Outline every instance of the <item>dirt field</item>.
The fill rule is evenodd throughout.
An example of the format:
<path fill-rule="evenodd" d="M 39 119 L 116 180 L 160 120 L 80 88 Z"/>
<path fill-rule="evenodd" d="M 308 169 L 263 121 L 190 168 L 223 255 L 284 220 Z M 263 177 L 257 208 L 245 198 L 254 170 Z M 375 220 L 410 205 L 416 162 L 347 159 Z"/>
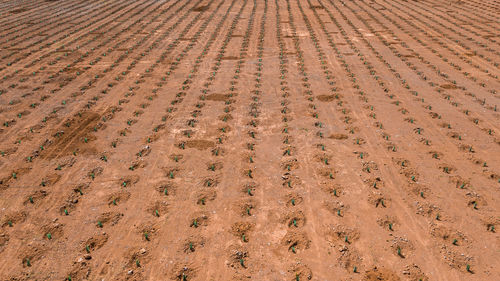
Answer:
<path fill-rule="evenodd" d="M 141 0 L 70 0 L 20 1 L 1 0 L 0 8 L 0 280 L 284 280 L 289 281 L 322 280 L 500 280 L 500 78 L 500 2 L 496 0 L 433 1 L 429 0 Z"/>

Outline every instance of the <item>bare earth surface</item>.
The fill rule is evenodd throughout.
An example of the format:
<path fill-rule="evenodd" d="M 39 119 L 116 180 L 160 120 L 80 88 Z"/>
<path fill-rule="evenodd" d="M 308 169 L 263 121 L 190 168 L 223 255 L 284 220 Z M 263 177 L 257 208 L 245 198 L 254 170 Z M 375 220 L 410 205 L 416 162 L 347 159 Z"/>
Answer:
<path fill-rule="evenodd" d="M 433 1 L 429 0 L 159 0 L 82 0 L 0 1 L 0 280 L 343 280 L 500 280 L 500 2 L 496 0 Z"/>

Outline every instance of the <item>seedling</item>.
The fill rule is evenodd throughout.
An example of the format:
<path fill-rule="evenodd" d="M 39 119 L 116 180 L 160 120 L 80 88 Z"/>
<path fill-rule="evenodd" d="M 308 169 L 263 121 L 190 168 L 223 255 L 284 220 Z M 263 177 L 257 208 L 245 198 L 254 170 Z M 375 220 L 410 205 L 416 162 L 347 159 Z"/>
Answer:
<path fill-rule="evenodd" d="M 51 233 L 47 233 L 46 236 L 50 241 L 52 238 L 52 237 Z"/>
<path fill-rule="evenodd" d="M 393 224 L 391 223 L 389 223 L 389 230 L 393 231 L 393 226 L 392 228 Z"/>
<path fill-rule="evenodd" d="M 88 246 L 87 244 L 85 248 L 87 253 L 90 253 L 90 249 L 89 244 Z"/>
<path fill-rule="evenodd" d="M 102 222 L 100 221 L 98 221 L 97 224 L 98 227 L 102 228 L 103 226 Z"/>
<path fill-rule="evenodd" d="M 291 203 L 294 207 L 295 205 L 295 199 L 291 199 Z"/>
<path fill-rule="evenodd" d="M 458 242 L 457 239 L 454 239 L 452 243 L 453 245 L 457 245 Z"/>
<path fill-rule="evenodd" d="M 69 213 L 67 209 L 64 209 L 64 212 L 66 216 L 70 214 Z"/>
<path fill-rule="evenodd" d="M 200 201 L 202 205 L 205 205 L 205 198 L 201 198 L 201 200 Z"/>
<path fill-rule="evenodd" d="M 137 267 L 141 267 L 140 263 L 138 259 L 137 258 L 135 262 Z"/>
<path fill-rule="evenodd" d="M 150 241 L 149 234 L 146 232 L 144 232 L 144 236 L 147 241 Z"/>
<path fill-rule="evenodd" d="M 397 250 L 397 255 L 401 257 L 403 257 L 401 250 L 401 249 L 398 245 Z"/>
<path fill-rule="evenodd" d="M 33 198 L 30 196 L 29 198 L 29 202 L 33 204 L 34 202 Z"/>

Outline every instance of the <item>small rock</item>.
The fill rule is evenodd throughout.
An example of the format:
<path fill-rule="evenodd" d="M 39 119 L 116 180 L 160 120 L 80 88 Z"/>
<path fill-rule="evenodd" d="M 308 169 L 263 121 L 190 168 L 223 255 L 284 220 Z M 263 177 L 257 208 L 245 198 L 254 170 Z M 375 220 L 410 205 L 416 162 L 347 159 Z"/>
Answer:
<path fill-rule="evenodd" d="M 90 254 L 86 254 L 85 256 L 84 254 L 84 258 L 87 260 L 90 260 L 92 258 Z"/>
<path fill-rule="evenodd" d="M 133 270 L 129 270 L 127 273 L 129 275 L 131 275 L 135 272 Z"/>
<path fill-rule="evenodd" d="M 146 249 L 145 248 L 141 248 L 140 251 L 141 254 L 145 254 L 146 253 Z"/>

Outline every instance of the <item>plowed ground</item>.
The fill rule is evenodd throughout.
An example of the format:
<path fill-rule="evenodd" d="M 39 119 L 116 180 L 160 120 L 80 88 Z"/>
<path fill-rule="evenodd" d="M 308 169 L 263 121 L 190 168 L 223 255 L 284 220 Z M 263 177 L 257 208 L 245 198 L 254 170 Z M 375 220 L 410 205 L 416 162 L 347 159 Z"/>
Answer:
<path fill-rule="evenodd" d="M 1 1 L 0 10 L 0 280 L 446 280 L 500 280 L 500 169 L 500 78 L 500 2 L 493 0 L 434 1 L 428 0 L 199 0 Z"/>

